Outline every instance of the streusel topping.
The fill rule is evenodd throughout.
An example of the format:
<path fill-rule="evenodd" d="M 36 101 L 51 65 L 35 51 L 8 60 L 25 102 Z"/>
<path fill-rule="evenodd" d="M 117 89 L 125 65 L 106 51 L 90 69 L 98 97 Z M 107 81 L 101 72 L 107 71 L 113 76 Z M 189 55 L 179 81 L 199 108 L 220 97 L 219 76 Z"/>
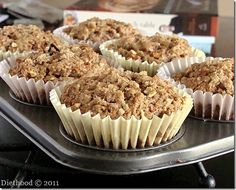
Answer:
<path fill-rule="evenodd" d="M 47 52 L 50 47 L 52 44 L 57 47 L 59 48 L 64 45 L 63 44 L 60 39 L 55 36 L 49 31 L 45 32 L 38 27 L 34 25 L 24 25 L 18 24 L 20 25 L 6 26 L 2 27 L 4 28 L 0 28 L 0 50 L 4 51 L 19 52 L 30 51 L 34 51 Z"/>
<path fill-rule="evenodd" d="M 118 38 L 129 35 L 133 35 L 138 33 L 136 29 L 130 24 L 129 24 L 111 19 L 100 19 L 96 17 L 90 19 L 80 23 L 79 25 L 66 28 L 63 32 L 67 33 L 68 35 L 74 39 L 83 40 L 89 40 L 93 42 L 103 42 L 109 40 Z"/>
<path fill-rule="evenodd" d="M 123 72 L 113 68 L 109 68 L 99 72 L 89 73 L 88 75 L 84 75 L 80 80 L 66 86 L 61 97 L 61 102 L 64 103 L 67 107 L 71 107 L 73 111 L 80 109 L 81 113 L 91 112 L 92 116 L 99 114 L 103 118 L 109 115 L 112 119 L 116 119 L 121 116 L 128 120 L 132 115 L 137 118 L 141 118 L 143 112 L 146 117 L 150 119 L 155 115 L 161 117 L 165 114 L 169 115 L 174 112 L 183 108 L 185 97 L 180 96 L 174 88 L 167 82 L 162 80 L 157 76 L 149 77 L 146 72 L 135 73 L 128 71 Z"/>
<path fill-rule="evenodd" d="M 146 61 L 150 64 L 153 62 L 160 63 L 164 62 L 168 62 L 175 58 L 180 58 L 192 55 L 192 51 L 190 46 L 187 41 L 187 40 L 181 38 L 176 35 L 168 36 L 170 35 L 164 35 L 157 33 L 155 35 L 151 36 L 134 35 L 121 38 L 115 43 L 108 46 L 108 49 L 111 49 L 117 52 L 127 59 L 139 60 L 143 62 Z"/>
<path fill-rule="evenodd" d="M 59 50 L 53 47 L 52 47 L 50 51 L 46 53 L 35 53 L 25 57 L 20 57 L 16 59 L 16 65 L 10 69 L 10 75 L 16 75 L 19 77 L 25 77 L 28 79 L 34 78 L 36 81 L 41 79 L 45 81 L 45 82 L 50 81 L 56 82 L 59 81 L 67 80 L 71 78 L 78 78 L 89 71 L 97 68 L 95 67 L 101 67 L 107 64 L 104 58 L 103 58 L 98 54 L 89 46 L 85 44 L 78 45 L 71 45 L 63 48 Z"/>
<path fill-rule="evenodd" d="M 195 63 L 193 64 L 184 71 L 180 73 L 176 73 L 173 77 L 176 81 L 178 81 L 183 84 L 187 87 L 193 89 L 194 91 L 199 90 L 206 92 L 219 93 L 224 95 L 225 94 L 233 95 L 234 93 L 234 60 L 231 58 L 226 58 L 222 60 L 209 60 L 199 64 Z"/>

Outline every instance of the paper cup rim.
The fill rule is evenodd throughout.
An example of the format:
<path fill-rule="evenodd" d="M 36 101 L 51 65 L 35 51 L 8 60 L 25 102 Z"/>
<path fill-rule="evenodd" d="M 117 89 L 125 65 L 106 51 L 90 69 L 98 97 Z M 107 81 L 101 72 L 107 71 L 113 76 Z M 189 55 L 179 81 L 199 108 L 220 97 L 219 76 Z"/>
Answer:
<path fill-rule="evenodd" d="M 52 84 L 56 86 L 57 85 L 61 83 L 62 82 L 64 81 L 57 81 L 55 84 L 53 81 L 49 81 L 45 82 L 43 79 L 37 80 L 36 80 L 33 78 L 26 79 L 26 77 L 20 77 L 16 74 L 17 75 L 10 75 L 9 71 L 12 66 L 10 66 L 8 62 L 10 58 L 11 59 L 14 59 L 14 61 L 18 58 L 16 57 L 9 57 L 5 59 L 1 61 L 0 60 L 0 75 L 1 77 L 5 77 L 6 76 L 10 78 L 8 79 L 16 78 L 18 80 L 24 80 L 28 83 L 32 81 L 37 84 L 38 83 L 42 82 L 45 85 Z M 8 72 L 1 72 L 2 71 L 2 67 L 1 64 L 6 64 L 10 67 L 9 68 Z"/>
<path fill-rule="evenodd" d="M 160 67 L 166 63 L 164 62 L 158 63 L 154 61 L 150 63 L 148 61 L 134 60 L 131 58 L 128 59 L 119 53 L 119 52 L 112 49 L 108 49 L 107 46 L 111 44 L 115 43 L 120 39 L 113 39 L 103 42 L 99 47 L 99 48 L 102 53 L 105 52 L 109 52 L 109 53 L 114 55 L 118 58 L 117 59 L 130 62 L 129 61 L 137 63 L 143 65 L 147 65 L 155 67 L 156 66 Z M 194 55 L 189 57 L 195 57 L 199 56 L 200 57 L 205 57 L 205 53 L 201 50 L 196 48 L 191 47 L 192 52 Z M 175 60 L 179 58 L 177 58 L 172 59 Z"/>
<path fill-rule="evenodd" d="M 18 51 L 14 52 L 8 51 L 4 51 L 0 50 L 0 62 L 4 60 L 14 56 L 16 57 L 21 56 L 25 56 L 29 54 L 37 52 L 38 51 L 26 51 L 20 52 Z"/>
<path fill-rule="evenodd" d="M 94 42 L 88 39 L 87 40 L 83 40 L 75 39 L 73 38 L 63 31 L 66 27 L 67 28 L 71 27 L 76 26 L 78 25 L 64 25 L 66 26 L 62 26 L 58 28 L 53 31 L 53 34 L 61 38 L 67 42 L 67 43 L 72 44 L 80 44 L 84 43 L 89 45 L 93 47 L 94 50 L 98 51 L 99 49 L 99 47 L 101 43 L 99 42 Z"/>
<path fill-rule="evenodd" d="M 133 114 L 129 119 L 126 119 L 122 116 L 119 117 L 115 119 L 112 119 L 109 115 L 105 117 L 101 117 L 99 113 L 93 116 L 92 115 L 90 111 L 87 112 L 82 114 L 80 110 L 81 109 L 79 109 L 72 111 L 71 107 L 68 107 L 64 104 L 62 104 L 58 95 L 57 90 L 61 90 L 60 91 L 64 89 L 66 84 L 63 84 L 56 87 L 49 92 L 50 98 L 51 101 L 57 98 L 62 106 L 65 106 L 67 110 L 69 110 L 72 112 L 77 112 L 81 114 L 82 115 L 90 115 L 91 118 L 93 118 L 97 117 L 102 120 L 110 119 L 111 120 L 117 120 L 121 119 L 126 120 L 130 120 L 134 119 L 138 121 L 140 121 L 143 119 L 149 120 L 149 121 L 153 120 L 154 116 L 156 118 L 170 117 L 173 114 L 184 109 L 184 106 L 183 107 L 181 110 L 179 109 L 175 112 L 173 112 L 169 115 L 165 114 L 164 113 L 162 117 L 156 116 L 154 113 L 153 116 L 151 119 L 149 119 L 146 117 L 144 112 L 142 111 L 140 118 L 141 119 L 136 118 Z M 185 100 L 183 105 L 187 106 L 185 105 L 187 101 L 192 100 L 191 96 L 187 93 L 181 89 L 179 89 L 174 87 L 175 91 L 180 95 L 180 93 L 182 97 L 186 97 L 187 99 Z"/>
<path fill-rule="evenodd" d="M 9 50 L 7 51 L 0 49 L 0 53 L 9 54 L 20 54 L 30 52 L 32 51 L 25 51 L 21 52 L 17 50 L 18 51 L 11 51 Z"/>

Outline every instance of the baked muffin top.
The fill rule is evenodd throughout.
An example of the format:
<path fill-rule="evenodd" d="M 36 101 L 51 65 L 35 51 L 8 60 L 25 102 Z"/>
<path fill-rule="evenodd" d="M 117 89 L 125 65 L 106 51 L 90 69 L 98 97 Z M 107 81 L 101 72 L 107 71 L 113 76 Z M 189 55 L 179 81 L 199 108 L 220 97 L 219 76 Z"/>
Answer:
<path fill-rule="evenodd" d="M 153 62 L 155 62 L 159 64 L 163 62 L 168 62 L 175 58 L 179 58 L 193 55 L 192 54 L 192 51 L 190 46 L 186 40 L 181 38 L 176 35 L 168 36 L 170 35 L 164 35 L 157 33 L 152 36 L 132 35 L 118 39 L 117 42 L 108 46 L 108 49 L 111 49 L 117 52 L 127 59 L 139 60 L 143 62 L 146 61 L 150 64 Z"/>
<path fill-rule="evenodd" d="M 110 67 L 98 72 L 94 72 L 83 76 L 80 80 L 66 86 L 60 98 L 62 103 L 69 107 L 74 111 L 80 109 L 81 113 L 91 112 L 92 116 L 99 114 L 103 118 L 109 115 L 112 119 L 116 119 L 121 116 L 128 120 L 132 115 L 137 118 L 141 118 L 143 112 L 146 117 L 150 119 L 155 115 L 160 117 L 165 114 L 169 115 L 174 112 L 183 108 L 185 97 L 180 96 L 172 86 L 167 82 L 162 80 L 157 76 L 149 77 L 145 71 L 139 73 L 135 73 L 128 71 L 121 71 Z"/>
<path fill-rule="evenodd" d="M 119 38 L 123 36 L 136 34 L 139 32 L 130 24 L 129 24 L 111 19 L 100 19 L 96 17 L 87 20 L 75 26 L 72 26 L 64 29 L 63 32 L 64 32 L 74 39 L 83 40 L 89 40 L 95 43 L 96 42 L 102 42 L 113 39 Z"/>
<path fill-rule="evenodd" d="M 45 82 L 50 81 L 54 82 L 66 80 L 73 78 L 78 78 L 87 72 L 102 66 L 107 65 L 107 62 L 89 46 L 85 44 L 81 44 L 79 45 L 71 45 L 63 48 L 59 50 L 57 48 L 51 47 L 51 51 L 44 53 L 33 53 L 27 56 L 17 58 L 15 66 L 11 68 L 9 72 L 11 76 L 16 75 L 19 77 L 25 77 L 27 80 L 32 78 L 36 80 L 36 81 L 41 79 L 45 81 Z"/>
<path fill-rule="evenodd" d="M 63 44 L 59 38 L 55 36 L 49 31 L 45 32 L 38 27 L 34 25 L 26 25 L 18 24 L 20 25 L 6 26 L 2 27 L 4 28 L 0 28 L 0 50 L 5 51 L 17 52 L 32 51 L 37 51 L 44 52 L 48 51 L 49 48 L 51 44 L 59 48 L 64 45 Z"/>
<path fill-rule="evenodd" d="M 210 60 L 200 63 L 201 64 L 195 63 L 193 64 L 184 71 L 180 73 L 177 73 L 171 77 L 175 79 L 175 80 L 183 84 L 187 87 L 193 89 L 194 91 L 199 90 L 206 92 L 219 93 L 223 95 L 226 94 L 233 96 L 234 92 L 234 60 L 231 58 L 225 58 L 221 60 Z"/>

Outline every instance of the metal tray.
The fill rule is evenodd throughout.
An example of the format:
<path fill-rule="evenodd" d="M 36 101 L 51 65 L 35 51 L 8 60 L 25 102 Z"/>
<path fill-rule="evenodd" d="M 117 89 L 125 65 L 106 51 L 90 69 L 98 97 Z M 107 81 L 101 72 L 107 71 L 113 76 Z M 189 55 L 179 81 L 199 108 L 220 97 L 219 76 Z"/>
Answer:
<path fill-rule="evenodd" d="M 41 149 L 56 161 L 69 167 L 95 173 L 112 174 L 130 174 L 147 172 L 167 168 L 190 164 L 225 154 L 234 150 L 234 122 L 221 122 L 205 121 L 194 118 L 187 118 L 183 125 L 182 129 L 174 140 L 168 144 L 148 149 L 142 149 L 135 151 L 116 151 L 104 150 L 97 148 L 91 148 L 77 144 L 67 138 L 60 127 L 61 123 L 59 118 L 52 107 L 33 106 L 21 103 L 17 101 L 9 95 L 9 89 L 4 82 L 0 78 L 0 115 Z"/>

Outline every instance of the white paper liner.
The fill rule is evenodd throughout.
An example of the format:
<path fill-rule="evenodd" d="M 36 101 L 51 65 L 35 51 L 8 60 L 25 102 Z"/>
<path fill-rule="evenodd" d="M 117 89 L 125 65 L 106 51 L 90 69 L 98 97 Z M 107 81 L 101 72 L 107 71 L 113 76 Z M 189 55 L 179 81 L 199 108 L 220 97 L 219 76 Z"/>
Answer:
<path fill-rule="evenodd" d="M 158 69 L 157 74 L 160 77 L 165 80 L 169 81 L 175 86 L 186 91 L 188 93 L 193 97 L 194 101 L 193 115 L 194 115 L 201 118 L 219 120 L 234 120 L 234 96 L 226 95 L 222 95 L 218 93 L 214 94 L 210 92 L 204 92 L 199 90 L 195 91 L 189 88 L 186 88 L 186 86 L 175 81 L 170 77 L 175 73 L 184 71 L 185 69 L 195 63 L 199 63 L 200 64 L 205 61 L 210 60 L 214 60 L 216 61 L 224 59 L 219 57 L 217 58 L 209 57 L 205 58 L 201 57 L 195 57 L 193 58 L 184 58 L 172 61 L 172 62 L 167 63 Z"/>
<path fill-rule="evenodd" d="M 99 52 L 99 49 L 100 43 L 97 42 L 95 43 L 90 40 L 82 40 L 74 39 L 64 32 L 63 31 L 64 29 L 69 27 L 73 27 L 73 25 L 65 25 L 67 26 L 63 26 L 58 28 L 53 31 L 53 34 L 61 39 L 65 42 L 71 44 L 81 44 L 85 43 L 89 45 L 97 52 Z"/>
<path fill-rule="evenodd" d="M 23 53 L 16 51 L 17 52 L 5 51 L 0 50 L 0 61 L 1 61 L 7 58 L 15 56 L 15 57 L 32 53 L 32 51 L 26 52 L 21 52 Z"/>
<path fill-rule="evenodd" d="M 60 84 L 64 83 L 63 82 L 59 82 L 55 84 L 54 83 L 50 81 L 46 82 L 46 83 L 42 80 L 35 81 L 34 79 L 30 79 L 28 80 L 24 77 L 18 77 L 17 75 L 11 76 L 9 73 L 10 68 L 14 66 L 15 64 L 16 58 L 17 57 L 13 56 L 11 57 L 6 59 L 0 62 L 0 76 L 7 84 L 16 96 L 18 98 L 23 101 L 35 104 L 45 105 L 49 105 L 51 104 L 49 98 L 49 92 L 54 88 Z"/>
<path fill-rule="evenodd" d="M 146 71 L 149 76 L 154 76 L 156 73 L 159 67 L 160 67 L 165 63 L 159 63 L 159 64 L 155 62 L 149 63 L 146 61 L 143 62 L 139 60 L 127 59 L 117 52 L 111 49 L 106 48 L 111 44 L 114 44 L 119 40 L 115 39 L 114 40 L 110 40 L 103 43 L 99 47 L 102 54 L 108 61 L 112 66 L 116 67 L 120 67 L 120 66 L 127 70 L 130 70 L 135 72 Z M 205 57 L 205 53 L 198 49 L 194 48 L 192 48 L 192 53 L 194 58 L 195 56 L 199 57 Z"/>
<path fill-rule="evenodd" d="M 113 121 L 109 116 L 102 119 L 98 114 L 92 117 L 90 112 L 85 113 L 81 114 L 80 110 L 72 111 L 70 107 L 66 108 L 65 104 L 61 104 L 60 97 L 66 84 L 64 84 L 57 87 L 50 92 L 50 98 L 51 102 L 59 116 L 62 122 L 66 132 L 77 141 L 83 144 L 95 145 L 99 147 L 103 147 L 107 148 L 118 149 L 138 148 L 154 146 L 166 141 L 174 137 L 179 130 L 183 122 L 192 108 L 193 104 L 192 99 L 187 93 L 181 90 L 176 89 L 179 94 L 187 97 L 185 102 L 183 106 L 183 109 L 171 114 L 170 116 L 164 115 L 162 118 L 155 116 L 151 119 L 147 119 L 143 113 L 141 119 L 137 119 L 133 116 L 129 119 L 125 119 L 121 117 Z"/>

